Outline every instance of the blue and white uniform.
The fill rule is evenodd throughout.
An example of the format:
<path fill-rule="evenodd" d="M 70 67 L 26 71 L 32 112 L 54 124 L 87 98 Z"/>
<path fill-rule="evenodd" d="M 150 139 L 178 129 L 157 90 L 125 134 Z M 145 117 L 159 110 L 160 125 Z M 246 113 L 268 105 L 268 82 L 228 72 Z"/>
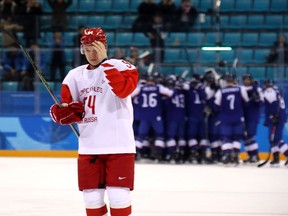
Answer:
<path fill-rule="evenodd" d="M 221 120 L 221 127 L 220 127 L 222 142 L 223 162 L 234 162 L 238 163 L 238 156 L 240 151 L 241 145 L 240 141 L 243 135 L 244 129 L 244 112 L 243 107 L 244 103 L 249 101 L 249 99 L 246 91 L 243 87 L 236 85 L 227 84 L 227 86 L 218 90 L 215 95 L 215 108 L 219 110 L 219 116 Z M 234 157 L 232 160 L 232 153 L 234 153 Z M 228 161 L 225 159 L 229 158 Z"/>

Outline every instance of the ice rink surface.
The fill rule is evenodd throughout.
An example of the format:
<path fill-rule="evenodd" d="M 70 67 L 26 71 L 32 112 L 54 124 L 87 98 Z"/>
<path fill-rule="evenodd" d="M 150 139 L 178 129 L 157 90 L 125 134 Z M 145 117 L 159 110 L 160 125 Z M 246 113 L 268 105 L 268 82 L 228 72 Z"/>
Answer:
<path fill-rule="evenodd" d="M 283 164 L 277 168 L 272 168 L 268 165 L 261 168 L 250 166 L 226 167 L 219 165 L 188 165 L 148 164 L 136 163 L 135 189 L 132 193 L 133 197 L 132 203 L 133 216 L 269 216 L 288 215 L 288 170 Z M 0 159 L 0 216 L 84 216 L 85 212 L 81 193 L 77 187 L 77 181 L 76 158 L 18 158 L 8 157 Z"/>

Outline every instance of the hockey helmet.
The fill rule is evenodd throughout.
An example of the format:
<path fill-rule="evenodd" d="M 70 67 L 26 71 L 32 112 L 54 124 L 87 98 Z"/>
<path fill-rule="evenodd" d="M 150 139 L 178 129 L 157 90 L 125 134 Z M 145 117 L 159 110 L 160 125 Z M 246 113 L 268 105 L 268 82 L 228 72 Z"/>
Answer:
<path fill-rule="evenodd" d="M 177 78 L 175 75 L 168 75 L 170 76 L 166 77 L 165 81 L 165 85 L 170 88 L 176 87 L 175 86 L 175 85 Z"/>
<path fill-rule="evenodd" d="M 252 82 L 253 78 L 253 77 L 251 73 L 247 73 L 243 75 L 242 78 L 243 81 L 247 79 L 247 80 L 251 80 Z"/>
<path fill-rule="evenodd" d="M 105 46 L 107 43 L 107 39 L 106 35 L 103 30 L 99 27 L 95 27 L 97 28 L 87 28 L 83 31 L 82 36 L 80 40 L 81 44 L 90 44 L 95 41 L 99 41 L 103 43 Z"/>
<path fill-rule="evenodd" d="M 264 80 L 263 84 L 264 88 L 271 87 L 275 86 L 274 85 L 274 81 L 271 79 L 266 79 L 268 80 Z"/>
<path fill-rule="evenodd" d="M 235 73 L 229 72 L 224 75 L 224 80 L 227 82 L 235 82 L 236 81 L 236 77 Z"/>

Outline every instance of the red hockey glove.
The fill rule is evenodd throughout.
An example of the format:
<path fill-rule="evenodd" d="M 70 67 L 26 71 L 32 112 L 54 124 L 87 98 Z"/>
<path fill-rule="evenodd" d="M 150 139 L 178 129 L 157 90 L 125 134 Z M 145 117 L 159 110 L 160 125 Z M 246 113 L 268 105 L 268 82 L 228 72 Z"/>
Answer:
<path fill-rule="evenodd" d="M 72 102 L 68 104 L 68 107 L 72 109 L 74 112 L 74 114 L 80 117 L 81 117 L 81 119 L 83 118 L 84 114 L 84 107 L 83 103 L 79 101 L 74 101 L 76 102 Z"/>
<path fill-rule="evenodd" d="M 128 95 L 132 93 L 135 88 L 137 84 L 138 77 L 138 73 L 137 70 L 129 70 L 121 72 L 114 68 L 110 69 L 105 71 L 106 75 L 106 77 L 109 81 L 109 84 L 112 88 L 112 90 L 118 97 L 123 98 L 127 97 Z"/>
<path fill-rule="evenodd" d="M 83 117 L 84 112 L 83 111 L 80 117 L 80 113 L 74 112 L 76 111 L 72 109 L 74 108 L 69 107 L 69 106 L 71 103 L 66 107 L 59 107 L 59 105 L 57 104 L 52 105 L 50 109 L 50 115 L 53 121 L 56 123 L 63 125 L 71 124 L 77 122 L 81 121 Z M 72 106 L 72 107 L 76 105 L 74 104 L 70 105 Z M 78 105 L 75 106 L 78 107 Z"/>

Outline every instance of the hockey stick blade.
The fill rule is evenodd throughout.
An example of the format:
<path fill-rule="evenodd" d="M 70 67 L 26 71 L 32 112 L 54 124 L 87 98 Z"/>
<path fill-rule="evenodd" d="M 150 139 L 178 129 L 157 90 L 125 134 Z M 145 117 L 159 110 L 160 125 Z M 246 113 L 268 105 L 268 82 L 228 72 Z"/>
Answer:
<path fill-rule="evenodd" d="M 61 106 L 61 104 L 57 97 L 54 93 L 50 87 L 48 83 L 44 77 L 42 72 L 37 66 L 33 59 L 32 59 L 30 55 L 27 51 L 22 45 L 16 37 L 6 30 L 3 29 L 3 31 L 7 34 L 15 41 L 22 51 L 26 57 L 28 59 L 34 70 L 45 87 L 49 93 L 52 98 L 54 102 L 60 106 Z M 73 131 L 78 138 L 80 136 L 79 133 L 73 124 L 70 124 L 70 126 Z"/>

